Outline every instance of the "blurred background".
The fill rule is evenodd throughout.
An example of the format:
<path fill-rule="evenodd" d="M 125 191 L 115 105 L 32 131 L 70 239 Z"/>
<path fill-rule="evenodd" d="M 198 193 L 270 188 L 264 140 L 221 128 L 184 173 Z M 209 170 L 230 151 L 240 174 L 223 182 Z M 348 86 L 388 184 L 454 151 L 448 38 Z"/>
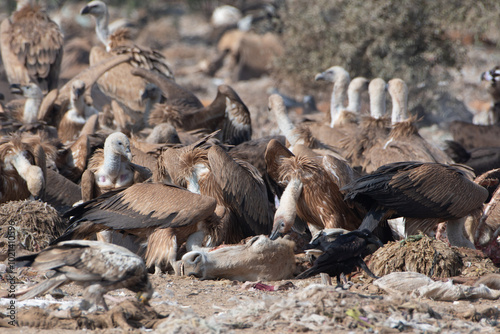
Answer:
<path fill-rule="evenodd" d="M 267 96 L 275 89 L 299 101 L 306 95 L 314 96 L 321 111 L 331 95 L 331 85 L 314 81 L 315 74 L 335 65 L 343 66 L 353 78 L 357 76 L 380 77 L 387 81 L 394 77 L 404 78 L 410 89 L 409 104 L 411 113 L 420 116 L 419 126 L 435 126 L 446 130 L 446 123 L 456 119 L 471 120 L 473 115 L 489 108 L 490 98 L 479 79 L 481 73 L 500 63 L 500 2 L 495 0 L 474 1 L 442 0 L 425 1 L 395 0 L 366 1 L 362 0 L 229 0 L 225 1 L 205 0 L 151 0 L 109 0 L 110 20 L 118 26 L 129 26 L 138 44 L 160 50 L 167 58 L 179 83 L 188 87 L 203 99 L 211 100 L 215 96 L 216 86 L 223 82 L 233 85 L 244 101 L 249 104 L 255 126 L 267 124 Z M 52 18 L 60 24 L 65 34 L 65 50 L 60 84 L 83 69 L 88 62 L 88 53 L 91 47 L 99 44 L 94 31 L 94 21 L 78 14 L 85 2 L 79 1 L 47 0 L 39 2 L 47 7 Z M 250 54 L 240 53 L 233 55 L 232 63 L 245 58 L 251 62 L 266 53 L 271 53 L 272 57 L 263 56 L 265 70 L 243 73 L 242 68 L 231 67 L 227 60 L 218 65 L 224 48 L 222 38 L 227 30 L 238 29 L 260 35 L 272 35 L 275 39 L 254 46 Z M 214 9 L 224 5 L 234 6 L 240 13 L 222 25 L 213 18 Z M 0 18 L 5 19 L 15 8 L 16 0 L 5 0 L 0 3 Z M 6 82 L 5 72 L 0 67 L 0 81 Z M 237 47 L 229 41 L 228 49 Z"/>

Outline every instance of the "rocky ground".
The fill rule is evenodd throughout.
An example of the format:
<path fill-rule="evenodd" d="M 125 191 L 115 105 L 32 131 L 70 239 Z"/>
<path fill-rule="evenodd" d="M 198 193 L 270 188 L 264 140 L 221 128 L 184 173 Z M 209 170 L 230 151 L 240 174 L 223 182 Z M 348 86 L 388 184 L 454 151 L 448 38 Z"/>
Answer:
<path fill-rule="evenodd" d="M 164 333 L 279 333 L 317 331 L 322 332 L 369 332 L 390 333 L 395 332 L 485 333 L 500 332 L 498 300 L 464 300 L 447 302 L 401 294 L 393 295 L 384 292 L 361 272 L 351 279 L 356 283 L 345 291 L 319 285 L 320 278 L 274 282 L 261 282 L 265 285 L 246 284 L 226 280 L 216 281 L 201 281 L 195 278 L 166 275 L 151 278 L 157 292 L 147 309 L 130 301 L 133 295 L 128 291 L 116 291 L 110 294 L 114 299 L 108 303 L 113 307 L 109 314 L 103 315 L 103 311 L 88 315 L 72 309 L 80 299 L 82 288 L 72 285 L 63 288 L 63 294 L 52 296 L 48 295 L 36 301 L 43 308 L 34 308 L 35 302 L 26 303 L 16 302 L 17 319 L 23 328 L 8 328 L 8 319 L 0 317 L 1 333 L 67 333 L 86 328 L 105 333 L 119 333 L 125 328 L 153 328 Z M 216 55 L 215 45 L 206 42 L 212 30 L 206 18 L 199 14 L 174 15 L 152 22 L 138 34 L 138 44 L 159 46 L 173 67 L 178 83 L 192 89 L 204 102 L 214 99 L 218 83 L 228 83 L 236 90 L 251 112 L 254 138 L 279 133 L 275 121 L 267 110 L 267 99 L 272 88 L 279 88 L 280 84 L 269 76 L 247 81 L 233 82 L 223 75 L 210 77 L 201 72 L 200 64 Z M 488 105 L 488 96 L 479 83 L 479 74 L 500 62 L 499 50 L 470 46 L 468 63 L 460 70 L 454 72 L 454 81 L 445 83 L 451 95 L 458 97 L 475 113 Z M 70 37 L 66 43 L 87 36 L 91 36 L 81 48 L 68 49 L 63 64 L 62 81 L 72 77 L 83 66 L 77 57 L 91 46 L 97 44 L 93 31 L 93 23 L 78 16 L 79 7 L 68 4 L 64 9 L 54 14 Z M 448 138 L 444 123 L 422 130 L 422 134 L 437 141 Z M 304 92 L 293 95 L 300 100 L 303 95 L 312 94 L 318 97 L 318 106 L 324 111 L 331 87 L 325 85 L 324 92 Z M 16 273 L 20 282 L 27 283 L 42 279 L 41 274 L 26 270 Z M 487 272 L 499 272 L 497 267 L 467 271 L 468 284 Z M 11 98 L 4 75 L 0 68 L 0 89 L 7 101 Z M 0 313 L 5 314 L 8 300 L 1 299 Z M 106 101 L 96 93 L 94 99 L 98 107 Z M 301 116 L 301 109 L 289 111 L 293 119 Z M 273 292 L 269 286 L 282 287 Z M 474 263 L 466 262 L 465 266 L 474 267 Z M 2 279 L 1 289 L 7 287 Z"/>

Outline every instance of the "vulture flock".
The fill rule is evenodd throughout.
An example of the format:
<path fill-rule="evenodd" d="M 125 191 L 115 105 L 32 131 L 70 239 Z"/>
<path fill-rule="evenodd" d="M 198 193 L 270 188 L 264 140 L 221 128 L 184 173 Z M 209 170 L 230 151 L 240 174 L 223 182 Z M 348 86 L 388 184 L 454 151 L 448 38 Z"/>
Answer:
<path fill-rule="evenodd" d="M 402 79 L 353 78 L 339 65 L 316 75 L 315 79 L 333 83 L 330 108 L 324 120 L 294 122 L 289 118 L 284 98 L 277 94 L 269 96 L 269 111 L 278 124 L 281 135 L 253 139 L 249 108 L 230 85 L 220 85 L 212 102 L 205 105 L 188 89 L 176 83 L 173 70 L 160 52 L 134 43 L 127 28 L 111 29 L 107 6 L 102 1 L 91 1 L 82 8 L 80 14 L 94 17 L 96 35 L 102 44 L 94 46 L 90 52 L 89 67 L 61 86 L 58 81 L 63 51 L 63 36 L 58 26 L 39 5 L 20 0 L 16 11 L 0 25 L 0 41 L 2 60 L 12 92 L 23 97 L 1 105 L 0 172 L 0 203 L 27 199 L 43 201 L 54 207 L 68 222 L 66 232 L 54 237 L 52 245 L 36 254 L 18 257 L 18 263 L 42 270 L 54 270 L 56 275 L 23 293 L 23 299 L 32 298 L 71 281 L 86 287 L 82 308 L 100 304 L 106 307 L 103 296 L 109 290 L 128 287 L 144 300 L 151 298 L 153 290 L 147 272 L 180 272 L 176 263 L 187 252 L 198 248 L 235 244 L 253 236 L 264 235 L 270 239 L 291 238 L 308 248 L 316 249 L 316 259 L 312 267 L 297 277 L 304 278 L 320 273 L 341 277 L 360 267 L 372 275 L 362 258 L 386 242 L 404 237 L 391 228 L 394 219 L 404 226 L 406 234 L 435 233 L 438 226 L 445 224 L 450 245 L 480 249 L 496 263 L 500 262 L 498 203 L 500 194 L 495 187 L 500 182 L 494 168 L 500 168 L 499 128 L 500 68 L 483 73 L 482 80 L 488 81 L 493 102 L 487 124 L 452 123 L 449 128 L 455 139 L 443 150 L 419 135 L 415 117 L 408 112 L 408 87 Z M 101 110 L 93 106 L 91 89 L 95 84 L 111 103 Z M 364 91 L 370 95 L 369 113 L 361 113 L 361 95 Z M 392 100 L 392 111 L 386 113 L 386 95 Z M 330 229 L 343 229 L 341 234 L 324 234 Z"/>

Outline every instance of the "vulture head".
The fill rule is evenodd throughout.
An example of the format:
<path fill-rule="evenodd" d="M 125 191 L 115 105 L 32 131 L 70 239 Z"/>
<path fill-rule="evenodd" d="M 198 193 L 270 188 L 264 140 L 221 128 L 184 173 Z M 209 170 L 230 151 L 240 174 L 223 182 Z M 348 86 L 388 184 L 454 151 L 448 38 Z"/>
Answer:
<path fill-rule="evenodd" d="M 393 103 L 392 122 L 393 124 L 399 122 L 406 120 L 408 116 L 407 113 L 407 108 L 408 88 L 406 84 L 403 80 L 398 78 L 394 78 L 389 81 L 387 87 L 388 92 L 391 96 Z"/>
<path fill-rule="evenodd" d="M 43 93 L 41 89 L 34 83 L 30 83 L 26 85 L 14 84 L 11 85 L 10 88 L 12 94 L 18 94 L 23 96 L 28 99 L 37 99 L 42 100 L 43 98 Z"/>
<path fill-rule="evenodd" d="M 90 1 L 86 6 L 82 8 L 80 14 L 83 15 L 91 15 L 97 18 L 103 17 L 107 16 L 108 12 L 107 7 L 105 3 L 101 1 Z"/>
<path fill-rule="evenodd" d="M 104 148 L 104 152 L 111 152 L 111 153 L 125 158 L 131 162 L 132 156 L 129 138 L 124 134 L 120 132 L 115 132 L 108 136 L 105 141 Z"/>
<path fill-rule="evenodd" d="M 368 88 L 370 100 L 370 112 L 371 116 L 377 119 L 381 118 L 385 115 L 386 107 L 386 97 L 387 83 L 383 79 L 379 78 L 375 78 L 370 81 Z"/>
<path fill-rule="evenodd" d="M 0 155 L 2 162 L 2 169 L 7 171 L 12 170 L 16 170 L 19 175 L 26 183 L 26 185 L 30 193 L 33 197 L 38 198 L 42 196 L 45 189 L 45 181 L 44 174 L 41 168 L 35 165 L 35 157 L 29 145 L 21 141 L 21 137 L 14 135 L 10 140 L 0 145 Z"/>
<path fill-rule="evenodd" d="M 71 90 L 71 96 L 73 100 L 77 100 L 85 93 L 86 87 L 85 82 L 84 82 L 81 80 L 76 80 L 72 83 Z"/>
<path fill-rule="evenodd" d="M 144 90 L 141 95 L 141 101 L 144 103 L 148 100 L 152 102 L 157 103 L 160 101 L 162 93 L 161 89 L 157 86 L 156 85 L 148 82 Z"/>
<path fill-rule="evenodd" d="M 346 85 L 346 87 L 350 80 L 350 78 L 349 74 L 343 67 L 339 66 L 335 66 L 331 67 L 325 71 L 316 75 L 315 78 L 316 81 L 320 81 L 335 82 L 344 81 Z"/>

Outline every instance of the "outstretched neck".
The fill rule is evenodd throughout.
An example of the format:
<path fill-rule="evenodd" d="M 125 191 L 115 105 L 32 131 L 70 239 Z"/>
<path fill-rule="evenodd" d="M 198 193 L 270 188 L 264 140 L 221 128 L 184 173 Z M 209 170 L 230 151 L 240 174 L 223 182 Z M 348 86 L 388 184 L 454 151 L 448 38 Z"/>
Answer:
<path fill-rule="evenodd" d="M 108 28 L 109 22 L 109 15 L 107 12 L 103 15 L 98 17 L 96 17 L 96 33 L 101 42 L 107 47 L 108 46 L 109 38 L 109 26 Z"/>

